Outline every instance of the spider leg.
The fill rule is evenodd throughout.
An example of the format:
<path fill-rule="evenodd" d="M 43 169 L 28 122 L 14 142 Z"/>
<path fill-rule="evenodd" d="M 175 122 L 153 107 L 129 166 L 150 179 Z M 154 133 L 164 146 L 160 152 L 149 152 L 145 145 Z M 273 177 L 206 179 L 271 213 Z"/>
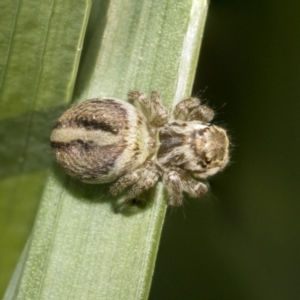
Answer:
<path fill-rule="evenodd" d="M 128 98 L 132 100 L 138 101 L 146 110 L 149 115 L 148 119 L 149 119 L 150 122 L 153 118 L 153 114 L 152 107 L 151 103 L 145 94 L 137 90 L 132 90 L 128 92 Z"/>
<path fill-rule="evenodd" d="M 214 111 L 206 105 L 202 105 L 200 99 L 193 97 L 191 97 L 183 100 L 177 104 L 174 110 L 173 115 L 176 120 L 187 121 L 191 121 L 198 120 L 207 123 L 211 122 L 214 117 Z"/>
<path fill-rule="evenodd" d="M 115 212 L 119 212 L 129 205 L 136 201 L 138 201 L 141 194 L 155 185 L 159 178 L 159 173 L 155 166 L 153 165 L 147 168 L 142 170 L 142 172 L 140 172 L 138 180 L 135 180 L 135 182 L 130 182 L 134 184 L 132 186 L 126 195 L 124 201 L 123 201 L 116 207 Z"/>
<path fill-rule="evenodd" d="M 136 90 L 133 90 L 128 93 L 128 98 L 134 100 L 138 101 L 141 105 L 145 107 L 149 115 L 149 122 L 153 125 L 157 126 L 161 126 L 167 123 L 168 117 L 168 112 L 161 100 L 159 93 L 156 91 L 152 91 L 151 96 L 151 101 L 149 101 L 149 100 L 145 94 Z"/>
<path fill-rule="evenodd" d="M 110 189 L 110 193 L 114 196 L 118 195 L 120 193 L 126 188 L 129 186 L 134 184 L 139 180 L 142 170 L 137 170 L 133 172 L 125 175 L 119 178 L 116 182 L 111 185 Z"/>
<path fill-rule="evenodd" d="M 173 170 L 164 173 L 162 180 L 166 187 L 168 191 L 169 196 L 168 203 L 171 206 L 178 206 L 182 205 L 183 200 L 182 191 L 182 186 L 181 179 L 179 173 Z"/>
<path fill-rule="evenodd" d="M 199 198 L 207 194 L 208 190 L 207 184 L 195 180 L 191 177 L 190 176 L 186 176 L 186 177 L 182 179 L 182 185 L 183 191 L 184 191 L 190 196 L 194 198 Z"/>
<path fill-rule="evenodd" d="M 167 123 L 168 119 L 168 112 L 161 100 L 160 95 L 157 91 L 152 91 L 151 96 L 152 108 L 155 114 L 154 121 L 153 119 L 153 124 L 157 126 L 161 126 Z"/>

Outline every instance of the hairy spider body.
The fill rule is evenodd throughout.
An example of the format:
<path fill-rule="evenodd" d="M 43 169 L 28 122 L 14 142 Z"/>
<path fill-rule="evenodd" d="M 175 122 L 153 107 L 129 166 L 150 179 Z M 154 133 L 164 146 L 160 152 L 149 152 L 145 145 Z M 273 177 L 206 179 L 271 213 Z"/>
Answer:
<path fill-rule="evenodd" d="M 54 127 L 50 138 L 53 151 L 57 160 L 63 167 L 69 175 L 87 183 L 99 183 L 114 182 L 110 188 L 111 195 L 116 195 L 128 188 L 124 201 L 115 210 L 119 211 L 132 202 L 140 198 L 142 193 L 155 185 L 160 178 L 169 192 L 169 205 L 178 206 L 182 204 L 183 200 L 182 191 L 193 197 L 200 197 L 206 194 L 208 189 L 205 183 L 195 180 L 194 177 L 204 179 L 214 174 L 225 167 L 229 160 L 229 140 L 225 129 L 210 124 L 214 116 L 213 110 L 202 104 L 198 98 L 189 98 L 182 101 L 175 107 L 173 114 L 173 120 L 169 121 L 167 109 L 163 106 L 158 92 L 151 92 L 151 101 L 142 93 L 138 91 L 132 91 L 128 93 L 128 98 L 139 102 L 145 110 L 144 114 L 129 103 L 113 98 L 93 99 L 84 101 L 72 107 L 61 116 Z"/>

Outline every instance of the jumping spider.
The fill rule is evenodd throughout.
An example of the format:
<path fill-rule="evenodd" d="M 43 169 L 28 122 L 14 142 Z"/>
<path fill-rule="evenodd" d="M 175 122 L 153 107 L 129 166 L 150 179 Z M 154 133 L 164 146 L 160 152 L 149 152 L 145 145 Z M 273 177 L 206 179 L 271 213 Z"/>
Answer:
<path fill-rule="evenodd" d="M 167 110 L 162 103 L 158 92 L 152 91 L 150 101 L 143 92 L 131 91 L 127 94 L 129 99 L 138 101 L 142 106 L 144 113 L 125 101 L 114 98 L 107 98 L 86 100 L 68 109 L 58 120 L 51 134 L 51 145 L 57 161 L 61 164 L 68 174 L 84 182 L 96 184 L 115 181 L 110 188 L 111 194 L 115 196 L 128 188 L 124 201 L 116 208 L 117 212 L 140 197 L 143 192 L 154 186 L 160 178 L 169 192 L 168 204 L 172 206 L 180 206 L 183 201 L 183 191 L 195 198 L 205 195 L 208 189 L 205 183 L 197 181 L 193 178 L 204 179 L 216 173 L 225 167 L 229 160 L 229 140 L 225 129 L 210 123 L 214 116 L 214 111 L 207 106 L 202 104 L 198 98 L 189 98 L 181 101 L 175 108 L 173 112 L 173 120 L 170 120 Z"/>

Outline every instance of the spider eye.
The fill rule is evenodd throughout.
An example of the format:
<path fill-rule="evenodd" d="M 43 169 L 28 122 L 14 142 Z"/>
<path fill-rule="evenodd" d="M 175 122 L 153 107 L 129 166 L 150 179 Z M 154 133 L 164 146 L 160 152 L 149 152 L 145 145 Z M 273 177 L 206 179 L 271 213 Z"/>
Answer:
<path fill-rule="evenodd" d="M 197 164 L 200 165 L 204 170 L 207 166 L 207 165 L 204 161 L 200 160 L 200 162 L 199 160 Z"/>
<path fill-rule="evenodd" d="M 205 157 L 205 159 L 204 159 L 206 164 L 208 164 L 209 165 L 212 161 L 212 159 L 210 158 Z"/>

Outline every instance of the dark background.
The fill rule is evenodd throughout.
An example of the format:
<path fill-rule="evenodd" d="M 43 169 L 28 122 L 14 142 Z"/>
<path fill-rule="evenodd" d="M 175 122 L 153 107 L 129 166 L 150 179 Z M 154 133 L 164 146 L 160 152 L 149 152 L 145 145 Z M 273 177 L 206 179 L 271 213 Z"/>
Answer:
<path fill-rule="evenodd" d="M 232 0 L 211 1 L 193 94 L 208 100 L 209 104 L 217 110 L 217 123 L 225 123 L 233 139 L 232 164 L 223 172 L 210 180 L 213 195 L 199 200 L 189 199 L 182 208 L 168 210 L 163 231 L 150 297 L 151 300 L 164 299 L 300 299 L 300 199 L 299 195 L 300 183 L 299 179 L 300 165 L 300 118 L 299 111 L 300 89 L 300 1 L 254 0 L 250 1 Z"/>

